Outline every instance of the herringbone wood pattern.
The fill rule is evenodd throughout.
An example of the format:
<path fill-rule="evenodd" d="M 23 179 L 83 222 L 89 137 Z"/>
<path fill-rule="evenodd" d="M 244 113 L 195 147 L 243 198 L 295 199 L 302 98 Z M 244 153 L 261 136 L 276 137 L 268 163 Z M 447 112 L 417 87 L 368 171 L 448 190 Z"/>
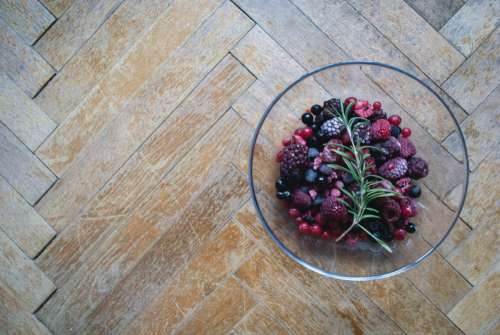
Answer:
<path fill-rule="evenodd" d="M 500 187 L 500 2 L 493 0 L 121 0 L 0 0 L 0 334 L 377 334 L 500 334 Z M 253 211 L 246 182 L 247 153 L 251 133 L 265 107 L 280 90 L 309 69 L 348 59 L 378 60 L 410 70 L 439 92 L 461 123 L 468 144 L 472 174 L 469 195 L 461 219 L 440 250 L 415 270 L 388 280 L 355 284 L 326 279 L 299 267 L 278 250 L 264 232 Z M 444 162 L 460 159 L 458 135 L 421 112 L 412 110 L 416 122 L 437 141 L 434 149 Z M 446 221 L 455 202 L 455 194 L 445 192 L 437 179 L 427 204 Z M 258 154 L 272 166 L 278 140 L 269 128 Z M 262 195 L 273 197 L 273 181 L 262 179 L 256 172 Z M 325 92 L 311 80 L 310 98 L 317 101 L 325 98 Z M 283 218 L 268 201 L 263 209 L 277 221 Z M 398 100 L 406 111 L 416 106 Z"/>

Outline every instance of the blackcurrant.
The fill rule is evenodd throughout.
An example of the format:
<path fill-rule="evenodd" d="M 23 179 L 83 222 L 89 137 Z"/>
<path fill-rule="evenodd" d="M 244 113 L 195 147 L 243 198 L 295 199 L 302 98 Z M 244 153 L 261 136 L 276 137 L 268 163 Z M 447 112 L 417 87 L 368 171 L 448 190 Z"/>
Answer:
<path fill-rule="evenodd" d="M 277 192 L 276 196 L 277 196 L 278 199 L 283 200 L 291 200 L 291 196 L 292 197 L 290 192 L 288 191 L 283 191 L 281 192 Z"/>
<path fill-rule="evenodd" d="M 303 123 L 309 126 L 313 124 L 314 122 L 314 118 L 312 114 L 310 113 L 304 113 L 301 118 Z"/>
<path fill-rule="evenodd" d="M 288 188 L 286 184 L 283 179 L 282 180 L 281 178 L 277 180 L 275 185 L 277 190 L 280 191 L 286 191 Z"/>
<path fill-rule="evenodd" d="M 406 225 L 405 230 L 409 233 L 414 233 L 416 231 L 416 227 L 414 223 L 408 223 L 410 224 Z"/>
<path fill-rule="evenodd" d="M 322 107 L 320 105 L 316 104 L 311 107 L 311 112 L 315 115 L 317 115 L 321 113 L 322 109 Z"/>
<path fill-rule="evenodd" d="M 420 197 L 421 193 L 421 189 L 420 186 L 416 185 L 414 185 L 410 190 L 409 194 L 411 198 L 416 198 Z"/>

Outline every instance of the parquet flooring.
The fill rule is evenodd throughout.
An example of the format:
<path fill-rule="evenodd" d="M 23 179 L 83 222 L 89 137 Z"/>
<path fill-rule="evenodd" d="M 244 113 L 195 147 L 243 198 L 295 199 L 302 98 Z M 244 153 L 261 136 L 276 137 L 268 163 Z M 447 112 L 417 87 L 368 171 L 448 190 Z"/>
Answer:
<path fill-rule="evenodd" d="M 145 0 L 0 0 L 0 334 L 443 334 L 500 334 L 500 323 L 500 1 L 490 0 Z M 470 153 L 471 179 L 466 205 L 454 230 L 439 250 L 416 269 L 399 276 L 376 282 L 351 283 L 326 279 L 297 265 L 278 250 L 260 225 L 253 209 L 246 180 L 248 147 L 253 130 L 266 106 L 287 84 L 314 67 L 350 59 L 368 59 L 393 64 L 416 74 L 442 95 L 461 124 Z M 394 94 L 390 77 L 361 82 L 356 93 L 391 94 L 397 114 L 414 113 L 410 122 L 416 136 L 432 136 L 433 143 L 423 155 L 432 155 L 435 170 L 448 170 L 447 180 L 430 175 L 422 202 L 437 214 L 426 221 L 448 220 L 457 199 L 461 156 L 458 135 L 424 111 L 434 107 L 414 98 L 420 93 L 407 86 L 408 96 Z M 265 126 L 255 176 L 263 199 L 273 196 L 273 181 L 262 171 L 272 166 L 278 142 L 273 124 Z M 319 75 L 305 84 L 307 91 L 286 102 L 291 108 L 304 109 L 303 102 L 323 101 L 336 83 Z M 429 225 L 422 234 L 425 238 L 417 248 L 436 241 L 441 232 Z M 284 217 L 266 200 L 262 209 L 279 222 Z M 297 122 L 283 114 L 280 123 Z"/>

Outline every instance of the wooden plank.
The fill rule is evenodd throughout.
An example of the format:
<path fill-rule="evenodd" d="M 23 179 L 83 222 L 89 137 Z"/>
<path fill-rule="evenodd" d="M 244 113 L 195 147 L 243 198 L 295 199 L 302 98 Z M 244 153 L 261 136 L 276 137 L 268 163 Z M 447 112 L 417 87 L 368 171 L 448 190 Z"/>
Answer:
<path fill-rule="evenodd" d="M 25 310 L 20 300 L 4 286 L 0 284 L 0 299 L 2 303 L 0 305 L 0 329 L 2 330 L 2 334 L 11 335 L 51 335 L 50 331 L 29 312 Z"/>
<path fill-rule="evenodd" d="M 214 10 L 220 4 L 220 0 L 201 1 L 194 11 L 191 1 L 175 1 L 155 23 L 142 39 L 127 52 L 123 59 L 112 68 L 88 95 L 84 101 L 70 114 L 51 136 L 37 151 L 37 155 L 58 175 L 62 175 L 66 169 L 76 158 L 83 149 L 115 117 L 121 112 L 123 108 L 143 83 L 154 73 L 155 69 L 171 55 L 199 26 Z M 163 38 L 168 34 L 176 38 Z"/>
<path fill-rule="evenodd" d="M 467 146 L 470 169 L 475 170 L 480 163 L 484 160 L 487 155 L 497 148 L 500 144 L 500 134 L 498 130 L 500 126 L 500 93 L 500 84 L 496 89 L 492 91 L 488 97 L 479 105 L 474 113 L 461 123 L 461 128 L 465 138 Z M 455 131 L 443 142 L 444 146 L 459 160 L 463 161 L 463 152 L 459 135 Z"/>
<path fill-rule="evenodd" d="M 447 257 L 450 263 L 465 277 L 473 284 L 477 284 L 484 274 L 488 272 L 492 269 L 494 265 L 500 261 L 500 222 L 497 217 L 497 221 L 482 224 L 474 230 L 466 240 L 462 243 Z"/>
<path fill-rule="evenodd" d="M 468 237 L 471 232 L 471 230 L 467 224 L 460 218 L 446 239 L 441 245 L 438 250 L 438 251 L 443 257 L 447 257 L 458 245 Z"/>
<path fill-rule="evenodd" d="M 55 19 L 47 9 L 37 0 L 20 1 L 6 0 L 2 0 L 0 3 L 0 17 L 18 32 L 18 34 L 22 36 L 29 45 L 33 44 L 38 38 L 52 23 Z"/>
<path fill-rule="evenodd" d="M 53 329 L 64 329 L 68 325 L 79 326 L 82 319 L 87 318 L 87 325 L 101 326 L 106 323 L 109 327 L 121 327 L 138 313 L 142 304 L 149 300 L 140 298 L 150 294 L 156 295 L 160 284 L 142 286 L 152 282 L 164 283 L 169 274 L 173 274 L 187 261 L 189 250 L 196 250 L 203 240 L 197 238 L 203 235 L 208 236 L 214 228 L 224 224 L 231 212 L 238 208 L 248 197 L 246 183 L 239 173 L 227 173 L 227 167 L 233 160 L 238 149 L 248 137 L 240 138 L 242 134 L 249 135 L 249 129 L 233 114 L 225 116 L 211 131 L 190 153 L 196 160 L 188 156 L 179 164 L 131 216 L 122 220 L 109 231 L 90 253 L 77 260 L 79 267 L 70 269 L 67 281 L 61 284 L 62 288 L 56 294 L 41 310 L 39 316 Z M 157 245 L 139 265 L 143 270 L 135 270 L 121 285 L 126 286 L 125 293 L 119 288 L 111 289 L 133 268 L 162 232 L 167 232 Z M 99 308 L 112 311 L 104 313 L 109 319 L 105 323 L 97 321 L 102 313 L 89 314 L 100 302 L 104 302 Z M 157 261 L 163 257 L 168 257 L 160 274 Z M 128 285 L 133 285 L 139 297 L 133 300 Z M 195 239 L 179 239 L 179 235 L 193 235 Z M 123 313 L 119 312 L 123 308 L 130 308 L 130 314 Z M 142 281 L 146 272 L 150 273 L 148 282 Z M 197 222 L 195 231 L 192 227 L 192 222 Z M 228 131 L 221 136 L 221 129 Z M 94 296 L 91 300 L 82 297 Z M 179 183 L 185 187 L 178 188 Z M 107 294 L 109 299 L 103 301 Z M 83 225 L 96 223 L 88 222 Z M 177 182 L 172 184 L 171 179 Z"/>
<path fill-rule="evenodd" d="M 59 17 L 73 4 L 74 0 L 41 0 L 41 1 L 51 12 L 54 16 Z"/>
<path fill-rule="evenodd" d="M 262 304 L 257 304 L 259 305 L 255 306 L 233 330 L 230 334 L 243 335 L 283 335 L 290 333 L 274 318 L 272 310 L 271 310 Z"/>
<path fill-rule="evenodd" d="M 375 2 L 368 0 L 350 0 L 356 9 L 400 49 L 409 58 L 424 72 L 438 84 L 443 83 L 456 68 L 464 61 L 464 57 L 437 32 L 421 17 L 402 0 L 395 1 L 387 0 L 380 0 Z"/>
<path fill-rule="evenodd" d="M 180 322 L 187 317 L 192 309 L 217 287 L 218 283 L 231 272 L 235 271 L 247 256 L 255 248 L 254 244 L 241 230 L 235 223 L 231 222 L 214 240 L 208 242 L 188 264 L 185 268 L 169 281 L 164 291 L 160 294 L 145 308 L 139 314 L 126 328 L 124 334 L 135 334 L 139 335 L 156 334 L 164 334 L 173 331 Z"/>
<path fill-rule="evenodd" d="M 0 175 L 4 177 L 10 185 L 11 185 L 32 205 L 49 189 L 56 179 L 52 172 L 9 131 L 4 125 L 0 123 Z"/>
<path fill-rule="evenodd" d="M 97 236 L 105 235 L 104 231 L 110 231 L 114 219 L 132 212 L 143 200 L 146 195 L 156 186 L 163 176 L 179 163 L 185 153 L 191 151 L 193 146 L 214 124 L 229 107 L 237 96 L 249 85 L 253 78 L 235 59 L 228 55 L 214 70 L 169 117 L 101 190 L 83 212 L 85 219 L 65 229 L 38 260 L 39 265 L 57 284 L 66 282 L 67 275 L 80 265 L 84 259 L 83 250 L 91 249 L 94 243 L 99 243 Z M 82 240 L 79 236 L 89 236 Z M 200 106 L 199 101 L 205 102 Z"/>
<path fill-rule="evenodd" d="M 169 62 L 165 63 L 141 89 L 116 120 L 105 129 L 92 145 L 86 148 L 86 153 L 70 167 L 54 188 L 36 207 L 42 215 L 58 232 L 68 224 L 78 212 L 118 169 L 139 146 L 183 100 L 198 83 L 222 58 L 227 52 L 252 26 L 252 22 L 233 5 L 226 2 L 180 49 L 175 51 Z M 74 180 L 80 180 L 80 184 L 75 184 Z M 61 198 L 66 200 L 63 205 Z M 79 200 L 74 202 L 70 199 Z"/>
<path fill-rule="evenodd" d="M 497 263 L 493 270 L 486 276 L 484 280 L 479 283 L 449 314 L 450 319 L 454 322 L 467 334 L 495 334 L 495 327 L 498 331 L 498 326 L 500 323 L 500 306 L 498 300 L 500 293 L 500 263 Z"/>
<path fill-rule="evenodd" d="M 0 72 L 6 73 L 28 96 L 33 97 L 53 75 L 54 71 L 48 63 L 35 51 L 31 47 L 25 43 L 23 39 L 0 18 Z"/>
<path fill-rule="evenodd" d="M 66 63 L 94 33 L 101 25 L 121 4 L 124 0 L 88 0 L 88 1 L 76 1 L 35 44 L 35 48 L 58 72 Z"/>
<path fill-rule="evenodd" d="M 254 299 L 232 276 L 223 285 L 218 288 L 195 310 L 192 313 L 189 320 L 176 330 L 176 334 L 221 334 L 226 333 L 232 329 L 232 327 L 257 303 Z"/>
<path fill-rule="evenodd" d="M 54 129 L 56 125 L 35 103 L 4 74 L 0 73 L 0 121 L 10 129 L 30 150 L 34 151 Z"/>
<path fill-rule="evenodd" d="M 348 55 L 347 59 L 367 59 L 394 65 L 413 73 L 420 78 L 439 94 L 446 102 L 459 121 L 465 118 L 465 112 L 438 86 L 407 57 L 387 38 L 346 2 L 315 0 L 311 1 L 299 0 L 294 0 L 295 4 L 343 50 Z M 452 121 L 447 112 L 436 98 L 430 95 L 426 89 L 414 81 L 389 70 L 374 71 L 370 66 L 364 70 L 369 76 L 377 84 L 410 115 L 439 141 L 443 140 L 454 129 Z M 287 35 L 283 26 L 280 42 L 284 45 Z M 316 48 L 312 48 L 308 53 L 317 53 Z M 354 85 L 343 85 L 352 90 Z M 316 57 L 302 57 L 302 59 L 315 59 Z M 289 43 L 291 49 L 297 42 Z M 360 91 L 360 97 L 368 93 Z M 339 70 L 333 70 L 331 74 L 339 72 Z M 275 23 L 269 29 L 279 24 Z M 347 95 L 352 96 L 351 91 Z M 373 97 L 378 101 L 378 97 Z"/>
<path fill-rule="evenodd" d="M 0 232 L 0 285 L 12 292 L 24 310 L 32 312 L 55 290 L 55 286 L 51 282 L 30 259 L 25 256 L 22 252 L 5 234 L 1 229 Z"/>
<path fill-rule="evenodd" d="M 500 25 L 500 2 L 493 0 L 471 0 L 466 2 L 464 6 L 441 28 L 440 33 L 467 57 L 473 53 L 476 49 L 490 34 L 494 30 Z"/>
<path fill-rule="evenodd" d="M 497 28 L 456 71 L 442 86 L 464 109 L 470 113 L 500 84 L 500 68 L 498 65 L 498 59 L 497 55 L 500 54 L 500 28 Z"/>
<path fill-rule="evenodd" d="M 25 254 L 32 258 L 36 256 L 49 241 L 55 236 L 55 232 L 21 196 L 0 176 L 0 227 L 12 241 L 14 241 Z"/>
<path fill-rule="evenodd" d="M 36 97 L 35 102 L 55 121 L 59 123 L 72 111 L 76 108 L 86 95 L 104 76 L 109 70 L 142 35 L 161 13 L 170 5 L 171 1 L 149 0 L 126 0 L 113 14 L 82 47 L 74 57 L 70 59 L 64 67 Z"/>
<path fill-rule="evenodd" d="M 445 25 L 452 16 L 463 6 L 464 2 L 463 0 L 404 0 L 410 6 L 431 25 L 434 29 L 438 30 Z"/>

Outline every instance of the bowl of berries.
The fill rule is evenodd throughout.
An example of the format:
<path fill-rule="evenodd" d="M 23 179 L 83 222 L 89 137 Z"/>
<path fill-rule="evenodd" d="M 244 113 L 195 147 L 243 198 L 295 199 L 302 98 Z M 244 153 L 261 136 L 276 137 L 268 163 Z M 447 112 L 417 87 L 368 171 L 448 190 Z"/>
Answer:
<path fill-rule="evenodd" d="M 353 61 L 328 65 L 305 74 L 288 86 L 275 97 L 257 124 L 251 145 L 249 159 L 249 183 L 256 212 L 265 230 L 284 253 L 303 266 L 331 278 L 356 281 L 381 279 L 396 275 L 413 268 L 438 249 L 453 229 L 465 201 L 469 172 L 466 146 L 459 124 L 451 109 L 430 82 L 391 65 L 366 61 Z M 442 143 L 449 136 L 454 138 L 459 152 L 450 153 Z"/>

